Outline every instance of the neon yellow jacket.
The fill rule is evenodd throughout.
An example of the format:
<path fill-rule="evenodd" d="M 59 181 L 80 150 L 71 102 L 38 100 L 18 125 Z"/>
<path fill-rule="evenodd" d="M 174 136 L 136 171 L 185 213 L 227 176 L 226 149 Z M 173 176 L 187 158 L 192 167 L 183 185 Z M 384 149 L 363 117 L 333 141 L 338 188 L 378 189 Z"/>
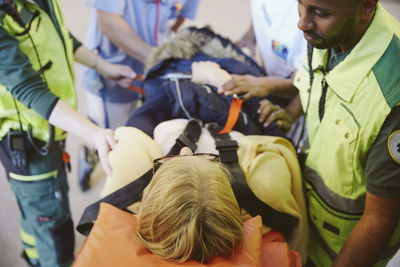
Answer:
<path fill-rule="evenodd" d="M 16 101 L 21 117 L 23 129 L 27 130 L 29 125 L 32 125 L 33 136 L 43 141 L 47 141 L 49 137 L 47 117 L 51 114 L 43 114 L 43 106 L 50 105 L 49 110 L 55 105 L 57 97 L 63 100 L 73 108 L 77 109 L 77 101 L 74 87 L 73 66 L 73 44 L 72 39 L 65 25 L 60 9 L 59 2 L 55 0 L 48 1 L 52 5 L 50 8 L 58 24 L 59 34 L 56 27 L 47 13 L 42 10 L 36 5 L 27 1 L 15 0 L 21 17 L 27 25 L 24 29 L 8 15 L 4 17 L 2 23 L 0 22 L 1 30 L 6 31 L 10 36 L 18 41 L 19 48 L 28 58 L 34 70 L 39 72 L 46 64 L 51 64 L 50 68 L 44 70 L 41 76 L 42 80 L 46 83 L 49 90 L 56 96 L 51 99 L 47 98 L 55 103 L 40 103 L 43 104 L 35 107 L 31 102 L 22 102 Z M 22 86 L 16 94 L 16 88 L 6 88 L 3 82 L 8 77 L 0 77 L 0 138 L 4 137 L 10 129 L 19 130 L 19 123 L 17 113 L 11 92 L 18 95 L 32 93 L 30 100 L 39 98 L 45 94 L 42 92 L 33 92 Z M 56 128 L 55 139 L 60 140 L 65 137 L 65 133 L 60 129 Z M 28 29 L 29 34 L 24 30 Z"/>
<path fill-rule="evenodd" d="M 325 113 L 321 122 L 319 118 L 319 102 L 321 94 L 321 82 L 324 75 L 321 71 L 314 72 L 314 79 L 307 116 L 307 123 L 309 147 L 307 151 L 306 169 L 304 174 L 306 195 L 310 217 L 311 227 L 309 254 L 314 263 L 318 266 L 329 266 L 340 251 L 354 227 L 362 216 L 364 210 L 366 190 L 366 178 L 364 170 L 368 153 L 389 113 L 400 102 L 400 93 L 398 81 L 400 74 L 392 71 L 398 68 L 400 53 L 400 24 L 378 4 L 374 19 L 365 34 L 348 56 L 328 73 L 325 77 L 328 87 L 325 105 Z M 306 110 L 309 91 L 309 76 L 308 67 L 303 66 L 295 78 L 295 86 L 299 88 L 303 110 Z M 400 227 L 398 226 L 387 249 L 377 265 L 381 266 L 386 262 L 385 258 L 396 251 L 400 243 Z M 327 64 L 327 50 L 314 49 L 312 64 L 313 69 Z"/>

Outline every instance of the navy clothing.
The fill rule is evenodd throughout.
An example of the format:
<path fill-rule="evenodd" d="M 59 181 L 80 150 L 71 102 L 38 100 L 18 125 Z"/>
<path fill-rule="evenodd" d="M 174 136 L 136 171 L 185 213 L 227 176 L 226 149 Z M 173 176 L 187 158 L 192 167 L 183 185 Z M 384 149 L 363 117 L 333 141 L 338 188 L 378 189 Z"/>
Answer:
<path fill-rule="evenodd" d="M 200 85 L 192 83 L 189 79 L 183 79 L 178 81 L 161 79 L 160 77 L 169 73 L 186 73 L 190 74 L 192 62 L 199 61 L 213 61 L 217 63 L 224 69 L 230 73 L 241 74 L 250 74 L 256 76 L 260 76 L 264 74 L 263 70 L 256 65 L 248 63 L 244 63 L 231 58 L 213 58 L 204 54 L 198 54 L 189 60 L 185 59 L 169 59 L 161 62 L 150 70 L 143 87 L 146 92 L 146 99 L 142 105 L 132 113 L 125 125 L 138 128 L 145 132 L 150 136 L 153 136 L 153 131 L 156 125 L 166 120 L 177 118 L 189 118 L 191 117 L 199 119 L 205 123 L 212 122 L 216 122 L 222 126 L 224 125 L 227 119 L 229 107 L 232 99 L 233 98 L 217 94 L 215 87 L 206 85 Z M 257 110 L 259 106 L 260 98 L 253 98 L 244 102 L 242 106 L 242 111 L 239 117 L 238 121 L 233 129 L 241 132 L 245 134 L 261 134 L 279 136 L 285 137 L 285 133 L 274 123 L 265 128 L 257 122 L 258 118 Z"/>

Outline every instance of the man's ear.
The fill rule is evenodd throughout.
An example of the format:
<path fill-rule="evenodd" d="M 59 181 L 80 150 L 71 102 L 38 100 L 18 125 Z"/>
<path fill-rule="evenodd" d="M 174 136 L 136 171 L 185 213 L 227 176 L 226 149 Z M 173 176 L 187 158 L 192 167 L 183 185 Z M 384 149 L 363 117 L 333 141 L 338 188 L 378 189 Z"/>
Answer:
<path fill-rule="evenodd" d="M 360 7 L 360 18 L 363 20 L 368 20 L 372 19 L 373 16 L 376 9 L 377 4 L 378 0 L 361 0 Z"/>

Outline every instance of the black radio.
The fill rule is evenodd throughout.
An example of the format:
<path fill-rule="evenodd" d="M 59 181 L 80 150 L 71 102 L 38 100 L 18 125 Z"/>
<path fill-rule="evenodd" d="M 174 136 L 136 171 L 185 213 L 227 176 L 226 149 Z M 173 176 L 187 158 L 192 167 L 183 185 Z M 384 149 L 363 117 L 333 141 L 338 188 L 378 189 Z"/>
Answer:
<path fill-rule="evenodd" d="M 8 150 L 9 150 L 10 155 L 12 163 L 14 166 L 20 169 L 22 168 L 26 168 L 28 165 L 28 147 L 27 138 L 25 133 L 20 131 L 9 131 L 7 135 Z"/>

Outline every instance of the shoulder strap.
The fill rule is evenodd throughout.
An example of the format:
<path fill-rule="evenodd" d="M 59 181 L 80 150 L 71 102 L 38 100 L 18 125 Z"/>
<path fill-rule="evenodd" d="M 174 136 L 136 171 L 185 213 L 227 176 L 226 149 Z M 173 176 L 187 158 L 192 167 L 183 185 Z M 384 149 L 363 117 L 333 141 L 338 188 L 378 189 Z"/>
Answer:
<path fill-rule="evenodd" d="M 140 200 L 142 196 L 142 192 L 152 179 L 153 174 L 153 170 L 151 169 L 136 180 L 123 187 L 109 195 L 88 206 L 84 211 L 76 228 L 79 233 L 88 236 L 97 217 L 99 210 L 100 202 L 106 202 L 120 209 L 125 210 L 130 205 Z M 183 133 L 176 139 L 176 143 L 167 155 L 177 155 L 183 147 L 187 146 L 194 151 L 198 148 L 196 144 L 201 134 L 201 129 L 200 121 L 194 119 L 189 121 Z"/>
<path fill-rule="evenodd" d="M 197 145 L 196 144 L 198 140 L 200 137 L 202 129 L 200 121 L 196 119 L 192 118 L 188 122 L 183 132 L 176 140 L 176 142 L 167 155 L 168 156 L 174 155 L 178 155 L 179 154 L 181 149 L 186 146 L 189 147 L 194 153 L 197 149 Z"/>
<path fill-rule="evenodd" d="M 139 178 L 109 195 L 86 207 L 76 228 L 78 232 L 82 234 L 87 236 L 90 232 L 97 217 L 99 211 L 99 207 L 101 202 L 105 202 L 110 204 L 120 209 L 125 210 L 130 205 L 140 200 L 144 189 L 149 183 L 153 175 L 153 170 L 151 169 Z"/>
<path fill-rule="evenodd" d="M 237 141 L 230 139 L 229 134 L 218 134 L 220 127 L 215 124 L 209 124 L 208 130 L 215 140 L 216 148 L 219 151 L 221 162 L 226 165 L 234 178 L 232 186 L 233 191 L 240 207 L 243 208 L 253 216 L 261 215 L 263 224 L 270 227 L 274 230 L 281 232 L 288 240 L 292 232 L 297 223 L 298 219 L 292 215 L 278 211 L 260 200 L 251 190 L 248 185 L 243 172 L 240 167 L 238 160 L 237 153 L 238 144 Z"/>

